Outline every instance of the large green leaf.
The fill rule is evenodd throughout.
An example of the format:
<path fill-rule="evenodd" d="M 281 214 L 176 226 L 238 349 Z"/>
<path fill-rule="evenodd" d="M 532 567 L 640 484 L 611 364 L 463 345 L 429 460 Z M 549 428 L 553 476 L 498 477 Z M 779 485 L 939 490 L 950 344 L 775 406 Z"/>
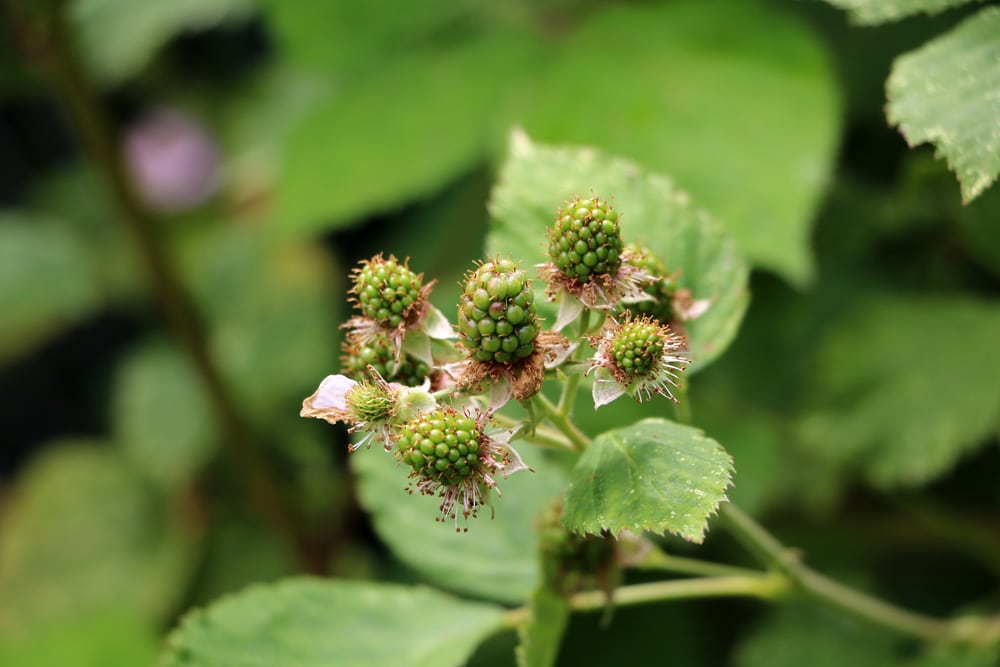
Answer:
<path fill-rule="evenodd" d="M 520 118 L 531 135 L 542 141 L 588 144 L 634 159 L 650 169 L 670 175 L 730 228 L 750 259 L 801 285 L 812 275 L 808 230 L 835 158 L 838 136 L 838 97 L 834 74 L 819 40 L 779 7 L 762 3 L 714 0 L 710 2 L 619 3 L 597 14 L 560 45 L 550 70 L 535 89 L 523 95 L 525 109 Z"/>
<path fill-rule="evenodd" d="M 397 667 L 444 667 L 463 664 L 479 642 L 500 627 L 502 610 L 495 606 L 458 600 L 429 589 L 382 584 L 300 578 L 271 585 L 256 586 L 187 616 L 168 639 L 168 648 L 160 663 L 161 667 L 232 667 L 244 665 L 280 665 L 284 667 L 369 667 L 382 664 Z"/>
<path fill-rule="evenodd" d="M 520 38 L 499 36 L 469 42 L 452 48 L 421 51 L 387 65 L 361 81 L 338 92 L 328 103 L 319 106 L 294 129 L 285 148 L 277 195 L 277 217 L 287 227 L 310 230 L 342 226 L 370 214 L 392 208 L 435 191 L 484 158 L 492 135 L 494 110 L 499 107 L 533 51 L 532 42 Z"/>
<path fill-rule="evenodd" d="M 604 198 L 613 198 L 616 209 L 622 213 L 622 232 L 626 241 L 642 242 L 664 261 L 670 271 L 677 271 L 679 286 L 690 289 L 696 299 L 712 299 L 708 312 L 687 325 L 692 358 L 697 366 L 703 366 L 723 352 L 735 334 L 748 303 L 747 282 L 748 268 L 727 231 L 706 213 L 692 204 L 689 197 L 666 177 L 647 173 L 633 163 L 589 148 L 537 146 L 521 133 L 513 134 L 509 156 L 489 202 L 494 224 L 487 238 L 487 253 L 508 256 L 530 265 L 547 260 L 544 248 L 546 227 L 550 225 L 560 204 L 575 194 L 595 193 Z"/>
<path fill-rule="evenodd" d="M 911 299 L 885 297 L 873 299 L 843 319 L 842 325 L 834 330 L 821 353 L 821 366 L 816 378 L 826 403 L 806 418 L 800 433 L 806 442 L 834 458 L 850 460 L 866 471 L 875 482 L 882 485 L 923 483 L 948 470 L 964 455 L 1000 428 L 1000 357 L 996 354 L 1000 333 L 1000 307 L 993 303 L 959 299 Z"/>
<path fill-rule="evenodd" d="M 103 301 L 85 245 L 74 235 L 68 225 L 24 214 L 0 212 L 0 307 L 3 323 L 0 327 L 0 361 L 8 359 L 35 346 L 64 327 L 75 323 L 92 312 Z"/>
<path fill-rule="evenodd" d="M 671 532 L 693 542 L 701 542 L 707 528 L 708 518 L 726 498 L 725 490 L 731 482 L 732 460 L 722 447 L 699 430 L 662 419 L 650 418 L 627 427 L 602 433 L 582 455 L 572 473 L 564 504 L 563 524 L 575 532 L 598 534 L 606 529 L 616 536 L 621 530 Z"/>
<path fill-rule="evenodd" d="M 397 465 L 390 454 L 374 450 L 360 450 L 351 456 L 352 467 L 358 476 L 359 492 L 362 504 L 372 515 L 376 531 L 398 558 L 436 584 L 449 589 L 510 603 L 525 601 L 539 580 L 536 521 L 539 514 L 563 488 L 566 479 L 558 465 L 526 445 L 520 449 L 527 464 L 535 469 L 534 473 L 523 471 L 497 482 L 504 498 L 494 501 L 495 514 L 491 520 L 489 509 L 482 510 L 478 518 L 468 520 L 469 533 L 458 533 L 452 522 L 436 522 L 440 500 L 434 497 L 406 493 L 408 467 Z"/>
<path fill-rule="evenodd" d="M 518 667 L 551 667 L 556 664 L 563 634 L 569 619 L 570 610 L 567 599 L 555 593 L 548 586 L 540 586 L 532 593 L 529 603 L 527 617 L 517 630 L 520 642 L 516 650 L 516 654 Z"/>
<path fill-rule="evenodd" d="M 206 29 L 227 21 L 246 18 L 254 8 L 251 0 L 171 0 L 167 2 L 152 0 L 75 0 L 69 4 L 70 16 L 75 25 L 85 60 L 94 73 L 104 80 L 116 82 L 135 74 L 145 66 L 156 52 L 174 35 L 190 29 Z"/>
<path fill-rule="evenodd" d="M 207 398 L 189 360 L 172 347 L 161 343 L 145 344 L 132 351 L 124 361 L 115 384 L 113 418 L 116 439 L 126 454 L 148 477 L 169 488 L 186 484 L 213 452 L 213 426 Z"/>
<path fill-rule="evenodd" d="M 440 0 L 413 3 L 406 0 L 392 0 L 375 3 L 365 0 L 338 0 L 334 2 L 288 2 L 284 0 L 264 0 L 265 14 L 283 53 L 299 64 L 340 77 L 368 68 L 379 61 L 422 42 L 434 32 L 467 14 L 470 8 L 468 3 Z"/>
<path fill-rule="evenodd" d="M 934 145 L 939 155 L 944 157 L 960 182 L 964 202 L 972 201 L 995 181 L 1000 170 L 1000 69 L 996 65 L 1000 57 L 1000 8 L 988 7 L 924 46 L 897 59 L 887 84 L 888 96 L 887 114 L 890 122 L 898 126 L 911 146 L 928 142 Z"/>
<path fill-rule="evenodd" d="M 951 8 L 979 0 L 826 0 L 831 4 L 841 9 L 848 11 L 851 19 L 859 24 L 868 25 L 874 25 L 903 18 L 921 13 L 931 15 L 936 14 Z"/>
<path fill-rule="evenodd" d="M 56 619 L 111 606 L 124 606 L 149 618 L 157 618 L 174 608 L 191 564 L 191 544 L 167 504 L 111 448 L 90 443 L 66 443 L 48 448 L 19 479 L 0 525 L 0 629 L 28 628 Z"/>

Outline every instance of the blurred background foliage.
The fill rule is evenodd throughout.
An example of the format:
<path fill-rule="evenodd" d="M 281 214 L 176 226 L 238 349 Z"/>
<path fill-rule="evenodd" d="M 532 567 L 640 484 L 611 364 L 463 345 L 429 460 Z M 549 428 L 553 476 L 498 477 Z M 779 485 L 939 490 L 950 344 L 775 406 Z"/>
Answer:
<path fill-rule="evenodd" d="M 474 598 L 521 603 L 536 580 L 533 516 L 564 484 L 566 466 L 556 457 L 535 461 L 536 476 L 509 481 L 495 521 L 480 519 L 467 536 L 433 523 L 433 500 L 405 496 L 402 471 L 362 452 L 347 462 L 344 431 L 299 419 L 298 405 L 337 364 L 347 269 L 379 250 L 411 257 L 414 268 L 440 280 L 433 301 L 452 316 L 461 275 L 484 250 L 489 196 L 513 126 L 541 142 L 592 145 L 667 175 L 728 228 L 753 266 L 750 307 L 731 349 L 690 383 L 694 421 L 734 454 L 737 480 L 730 496 L 829 571 L 932 614 L 1000 601 L 1000 190 L 994 188 L 963 207 L 957 183 L 927 146 L 911 150 L 884 118 L 885 85 L 893 59 L 956 25 L 979 5 L 867 28 L 851 24 L 848 15 L 822 2 L 748 1 L 453 0 L 307 3 L 278 0 L 72 0 L 54 4 L 5 0 L 0 81 L 0 665 L 148 665 L 181 612 L 248 585 L 300 572 L 401 582 L 427 581 Z M 920 656 L 914 647 L 823 611 L 771 610 L 750 602 L 703 602 L 620 610 L 608 628 L 586 613 L 572 619 L 559 664 L 612 664 L 627 645 L 631 661 L 701 665 L 992 664 L 982 657 Z M 581 422 L 593 433 L 670 409 L 660 401 L 651 407 L 578 408 Z M 512 665 L 515 636 L 508 632 L 481 646 L 472 665 Z M 726 537 L 711 535 L 701 553 L 726 560 L 739 557 Z M 141 235 L 163 261 L 166 278 L 151 271 Z"/>

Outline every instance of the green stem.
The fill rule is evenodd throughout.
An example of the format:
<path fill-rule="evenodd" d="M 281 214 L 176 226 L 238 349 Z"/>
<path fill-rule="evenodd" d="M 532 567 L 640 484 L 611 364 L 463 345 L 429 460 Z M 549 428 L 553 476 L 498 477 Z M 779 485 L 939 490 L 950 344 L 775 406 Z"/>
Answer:
<path fill-rule="evenodd" d="M 745 568 L 715 563 L 698 559 L 675 556 L 655 547 L 648 552 L 643 560 L 632 566 L 637 569 L 662 571 L 697 576 L 761 576 L 761 572 Z"/>
<path fill-rule="evenodd" d="M 575 373 L 568 377 L 563 387 L 558 406 L 558 410 L 560 414 L 568 418 L 570 416 L 581 380 L 581 374 Z M 570 358 L 572 361 L 578 359 L 583 350 L 587 349 L 583 342 L 589 327 L 591 311 L 587 308 L 584 308 L 579 318 L 578 335 L 579 345 Z"/>
<path fill-rule="evenodd" d="M 729 531 L 763 563 L 776 568 L 787 576 L 798 590 L 815 599 L 902 634 L 934 642 L 939 642 L 955 638 L 956 633 L 953 624 L 900 608 L 876 598 L 847 587 L 811 569 L 802 562 L 798 553 L 787 548 L 750 517 L 730 503 L 725 503 L 720 508 L 720 515 Z"/>
<path fill-rule="evenodd" d="M 787 582 L 784 577 L 771 575 L 756 575 L 752 576 L 726 576 L 662 581 L 618 587 L 613 594 L 613 604 L 617 607 L 622 607 L 661 601 L 721 597 L 749 597 L 767 600 L 777 599 L 783 596 L 787 590 Z M 578 592 L 569 598 L 569 607 L 575 611 L 587 611 L 605 609 L 608 604 L 607 594 L 602 590 Z M 527 606 L 508 611 L 503 621 L 506 627 L 513 628 L 524 622 L 529 612 Z"/>
<path fill-rule="evenodd" d="M 577 451 L 583 451 L 590 445 L 591 441 L 572 421 L 570 417 L 561 413 L 558 407 L 541 393 L 536 393 L 531 400 L 540 408 L 547 418 L 574 446 Z"/>
<path fill-rule="evenodd" d="M 571 451 L 575 449 L 574 445 L 557 431 L 541 426 L 536 426 L 533 432 L 523 437 L 522 439 L 532 444 L 551 449 Z M 510 428 L 516 427 L 522 425 L 521 421 L 499 413 L 497 413 L 492 416 L 493 421 L 503 426 Z"/>

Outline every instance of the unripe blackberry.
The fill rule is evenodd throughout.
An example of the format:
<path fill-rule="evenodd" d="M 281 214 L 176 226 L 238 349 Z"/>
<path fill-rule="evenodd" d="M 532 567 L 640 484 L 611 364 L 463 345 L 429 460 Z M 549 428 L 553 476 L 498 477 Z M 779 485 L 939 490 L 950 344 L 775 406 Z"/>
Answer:
<path fill-rule="evenodd" d="M 400 262 L 391 254 L 387 260 L 379 254 L 370 260 L 366 260 L 353 273 L 354 284 L 352 289 L 355 304 L 365 317 L 369 318 L 381 327 L 396 328 L 413 317 L 421 300 L 422 274 L 416 274 L 409 269 L 406 262 Z"/>
<path fill-rule="evenodd" d="M 663 323 L 671 322 L 672 316 L 672 302 L 676 286 L 662 262 L 649 250 L 630 243 L 627 249 L 630 263 L 644 273 L 653 277 L 652 281 L 644 284 L 642 290 L 653 299 L 627 304 L 626 308 L 635 315 L 648 315 Z"/>
<path fill-rule="evenodd" d="M 548 253 L 555 267 L 566 277 L 581 282 L 588 282 L 594 275 L 615 274 L 621 264 L 623 245 L 620 234 L 619 215 L 610 204 L 594 197 L 584 199 L 576 198 L 558 210 L 555 222 L 548 232 Z"/>
<path fill-rule="evenodd" d="M 398 432 L 397 449 L 400 460 L 410 466 L 415 476 L 435 483 L 443 487 L 454 487 L 483 476 L 484 465 L 480 450 L 485 446 L 484 437 L 474 420 L 447 408 L 440 408 L 431 412 L 424 414 L 402 426 Z"/>
<path fill-rule="evenodd" d="M 413 387 L 420 386 L 431 371 L 427 364 L 405 353 L 400 364 L 396 367 L 392 344 L 388 334 L 379 332 L 363 341 L 350 336 L 345 340 L 341 360 L 342 372 L 355 380 L 368 376 L 367 369 L 369 365 L 387 381 Z"/>
<path fill-rule="evenodd" d="M 623 323 L 610 342 L 609 356 L 615 365 L 628 377 L 639 377 L 655 371 L 663 353 L 664 335 L 659 324 L 648 318 L 640 318 Z"/>
<path fill-rule="evenodd" d="M 534 352 L 539 331 L 538 321 L 534 305 L 534 295 L 526 275 L 510 260 L 486 261 L 466 277 L 465 288 L 458 307 L 458 325 L 463 344 L 477 361 L 510 364 L 528 357 Z"/>

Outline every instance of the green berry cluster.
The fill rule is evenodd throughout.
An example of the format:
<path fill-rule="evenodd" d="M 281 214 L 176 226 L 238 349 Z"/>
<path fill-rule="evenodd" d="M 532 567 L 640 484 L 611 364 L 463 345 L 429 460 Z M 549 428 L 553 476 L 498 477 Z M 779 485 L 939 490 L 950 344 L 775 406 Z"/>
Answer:
<path fill-rule="evenodd" d="M 621 324 L 610 344 L 610 354 L 616 367 L 629 376 L 634 377 L 646 375 L 654 370 L 663 352 L 664 339 L 660 324 L 649 318 L 644 317 L 637 319 L 629 320 Z"/>
<path fill-rule="evenodd" d="M 465 288 L 458 306 L 459 331 L 464 345 L 477 361 L 509 364 L 530 356 L 535 351 L 535 341 L 539 332 L 537 317 L 533 303 L 534 295 L 526 275 L 511 260 L 497 260 L 483 263 L 466 278 Z"/>
<path fill-rule="evenodd" d="M 446 487 L 454 486 L 482 471 L 483 463 L 480 458 L 481 435 L 473 419 L 464 416 L 449 408 L 439 408 L 403 425 L 399 431 L 397 446 L 400 459 L 409 465 L 415 474 L 423 478 L 432 480 Z"/>
<path fill-rule="evenodd" d="M 364 316 L 373 320 L 380 326 L 392 328 L 397 327 L 405 321 L 411 312 L 411 307 L 421 299 L 422 277 L 409 269 L 406 262 L 399 262 L 392 254 L 386 260 L 379 255 L 365 262 L 353 272 L 354 285 L 352 291 L 355 296 L 355 303 Z"/>
<path fill-rule="evenodd" d="M 365 380 L 360 382 L 347 392 L 346 398 L 351 417 L 355 422 L 364 423 L 373 423 L 390 419 L 395 412 L 396 398 L 384 383 L 375 383 Z"/>
<path fill-rule="evenodd" d="M 542 572 L 545 583 L 559 594 L 568 595 L 583 587 L 588 587 L 598 583 L 609 575 L 616 578 L 617 542 L 609 535 L 583 535 L 571 533 L 559 522 L 563 510 L 558 502 L 543 512 L 540 522 L 539 547 L 542 564 Z"/>
<path fill-rule="evenodd" d="M 396 366 L 393 349 L 389 336 L 383 332 L 379 332 L 364 342 L 359 342 L 350 335 L 344 344 L 341 367 L 344 374 L 356 380 L 368 376 L 367 369 L 369 365 L 387 381 L 413 387 L 420 386 L 431 371 L 427 364 L 407 354 L 403 354 L 402 362 L 393 370 Z"/>
<path fill-rule="evenodd" d="M 554 225 L 548 229 L 548 252 L 552 261 L 562 274 L 568 278 L 583 282 L 589 281 L 595 275 L 614 274 L 620 266 L 623 247 L 620 233 L 619 214 L 608 203 L 594 197 L 585 199 L 576 198 L 559 210 Z"/>
<path fill-rule="evenodd" d="M 665 324 L 670 322 L 672 318 L 672 311 L 671 307 L 676 285 L 669 275 L 666 267 L 654 254 L 647 249 L 631 243 L 627 248 L 631 264 L 654 278 L 654 280 L 643 285 L 643 291 L 654 299 L 627 304 L 627 309 L 635 315 L 647 315 Z"/>

